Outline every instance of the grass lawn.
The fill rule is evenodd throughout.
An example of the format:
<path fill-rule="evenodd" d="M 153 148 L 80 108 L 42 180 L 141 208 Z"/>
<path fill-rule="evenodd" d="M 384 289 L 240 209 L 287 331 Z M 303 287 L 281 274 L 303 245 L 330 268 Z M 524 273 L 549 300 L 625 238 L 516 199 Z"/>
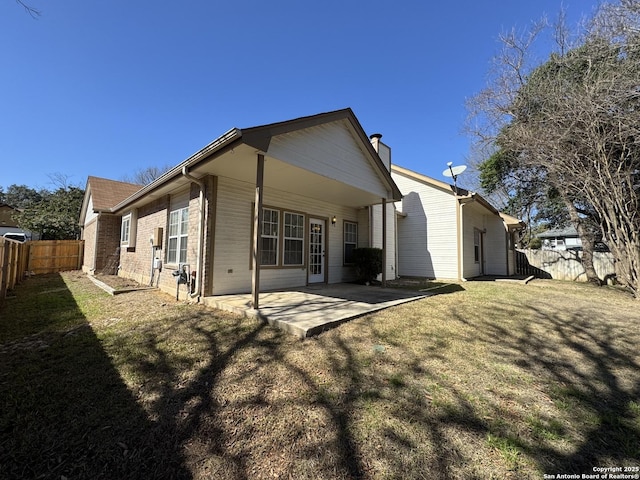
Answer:
<path fill-rule="evenodd" d="M 78 272 L 32 278 L 21 284 L 0 312 L 0 478 L 227 479 L 293 478 L 298 479 L 414 479 L 540 479 L 545 474 L 593 473 L 593 467 L 640 467 L 640 304 L 621 291 L 562 282 L 536 281 L 529 285 L 489 282 L 467 282 L 434 296 L 354 320 L 305 342 L 256 321 L 184 303 L 153 290 L 109 296 Z"/>

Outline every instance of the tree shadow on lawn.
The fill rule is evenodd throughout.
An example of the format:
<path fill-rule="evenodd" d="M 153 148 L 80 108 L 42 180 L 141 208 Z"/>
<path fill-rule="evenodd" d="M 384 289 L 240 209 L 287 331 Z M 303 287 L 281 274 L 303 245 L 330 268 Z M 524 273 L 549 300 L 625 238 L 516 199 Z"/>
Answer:
<path fill-rule="evenodd" d="M 508 478 L 539 477 L 538 470 L 553 473 L 590 472 L 593 466 L 627 465 L 639 456 L 634 440 L 640 433 L 630 411 L 640 392 L 637 377 L 622 379 L 620 372 L 640 368 L 634 349 L 617 342 L 618 330 L 579 312 L 569 319 L 533 306 L 522 306 L 536 322 L 522 322 L 517 332 L 493 318 L 514 318 L 509 306 L 473 306 L 473 321 L 460 303 L 450 305 L 451 321 L 460 324 L 457 331 L 425 328 L 425 311 L 401 309 L 403 320 L 410 330 L 410 344 L 384 316 L 367 316 L 304 342 L 261 323 L 192 306 L 171 309 L 161 321 L 123 324 L 121 332 L 98 338 L 88 326 L 38 337 L 49 346 L 42 348 L 15 348 L 1 353 L 0 477 L 88 478 L 436 478 Z M 489 369 L 502 361 L 513 377 L 539 378 L 539 383 L 516 387 L 536 389 L 536 402 L 546 395 L 558 420 L 543 418 L 542 432 L 568 438 L 575 450 L 564 450 L 561 442 L 522 432 L 523 416 L 502 407 L 501 399 L 529 409 L 525 398 L 476 398 L 492 385 L 481 385 L 479 393 L 463 383 L 475 381 L 467 371 L 462 383 L 438 369 L 450 359 L 454 340 L 478 342 L 493 354 Z M 488 366 L 472 358 L 463 359 L 470 371 Z M 510 394 L 505 385 L 496 387 L 499 395 Z M 531 458 L 536 466 L 523 465 L 522 457 Z M 70 292 L 61 293 L 74 305 Z"/>
<path fill-rule="evenodd" d="M 2 329 L 14 339 L 0 345 L 0 477 L 7 479 L 18 478 L 120 479 L 191 478 L 190 472 L 184 467 L 180 450 L 164 424 L 150 421 L 123 382 L 60 276 L 54 275 L 30 280 L 18 288 L 10 306 L 3 309 Z M 18 314 L 26 308 L 36 309 L 41 315 L 39 322 L 30 317 L 23 331 L 32 334 L 21 338 L 15 333 L 21 330 L 9 324 L 23 320 Z M 47 318 L 51 311 L 64 312 L 63 316 Z M 46 292 L 37 290 L 46 285 Z"/>
<path fill-rule="evenodd" d="M 461 312 L 454 312 L 455 319 L 466 324 L 474 336 L 489 347 L 498 360 L 502 358 L 515 377 L 527 375 L 536 380 L 530 387 L 548 397 L 553 404 L 547 413 L 531 423 L 532 432 L 524 435 L 512 426 L 519 421 L 515 416 L 490 426 L 490 433 L 501 438 L 516 450 L 525 453 L 536 461 L 542 471 L 548 473 L 593 474 L 593 467 L 637 467 L 640 454 L 640 387 L 637 320 L 622 318 L 613 325 L 597 318 L 597 311 L 568 307 L 566 312 L 553 312 L 548 308 L 527 305 L 522 307 L 526 320 L 519 322 L 517 330 L 490 319 L 514 316 L 515 312 L 507 308 L 495 307 L 477 313 L 486 320 L 479 323 L 469 322 Z M 567 449 L 562 440 L 570 441 L 572 448 Z M 531 406 L 522 404 L 523 410 Z"/>

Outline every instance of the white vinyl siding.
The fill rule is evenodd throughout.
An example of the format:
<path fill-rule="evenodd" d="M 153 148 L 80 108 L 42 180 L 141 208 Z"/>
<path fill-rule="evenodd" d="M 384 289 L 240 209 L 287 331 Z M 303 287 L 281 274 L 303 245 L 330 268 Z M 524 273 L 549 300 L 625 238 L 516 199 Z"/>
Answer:
<path fill-rule="evenodd" d="M 458 279 L 457 222 L 456 210 L 457 203 L 452 193 L 392 171 L 392 176 L 403 195 L 403 200 L 397 204 L 397 208 L 406 216 L 398 217 L 398 275 L 431 278 Z"/>
<path fill-rule="evenodd" d="M 504 224 L 501 218 L 477 203 L 468 203 L 462 208 L 464 225 L 463 235 L 465 247 L 463 253 L 464 262 L 462 274 L 463 278 L 472 278 L 482 274 L 491 275 L 505 275 L 507 271 L 507 245 Z M 480 257 L 476 261 L 476 249 Z"/>
<path fill-rule="evenodd" d="M 90 195 L 87 203 L 87 207 L 85 213 L 85 217 L 83 223 L 83 225 L 87 225 L 94 219 L 98 217 L 98 213 L 94 212 L 92 195 Z"/>
<path fill-rule="evenodd" d="M 386 270 L 386 279 L 388 280 L 396 278 L 396 212 L 394 203 L 387 203 L 386 206 L 386 259 L 384 262 Z M 382 205 L 373 205 L 371 208 L 372 241 L 370 246 L 377 248 L 382 248 Z"/>
<path fill-rule="evenodd" d="M 313 127 L 273 137 L 269 149 L 269 155 L 301 168 L 375 194 L 379 198 L 386 197 L 387 191 L 373 165 L 364 159 L 363 151 L 346 121 L 342 121 Z"/>
<path fill-rule="evenodd" d="M 508 242 L 509 236 L 507 235 L 504 223 L 498 215 L 485 215 L 485 226 L 486 232 L 483 239 L 483 246 L 485 262 L 485 274 L 490 275 L 501 275 L 510 274 L 507 270 L 507 256 L 512 252 L 509 248 Z"/>
<path fill-rule="evenodd" d="M 216 220 L 213 271 L 213 284 L 212 295 L 239 293 L 251 292 L 251 227 L 253 219 L 252 203 L 255 197 L 255 185 L 224 177 L 219 177 L 216 204 Z M 334 228 L 328 221 L 326 250 L 328 257 L 328 283 L 336 283 L 356 280 L 353 268 L 343 266 L 343 234 L 341 226 L 344 220 L 359 221 L 359 228 L 365 231 L 369 228 L 365 216 L 359 216 L 361 210 L 350 208 L 273 189 L 265 189 L 264 204 L 285 211 L 295 211 L 306 216 L 306 220 L 310 217 L 330 219 L 336 214 L 338 221 Z M 260 283 L 261 290 L 268 290 L 303 286 L 307 284 L 307 269 L 302 265 L 298 268 L 265 268 L 261 270 Z M 305 251 L 304 264 L 308 262 Z"/>

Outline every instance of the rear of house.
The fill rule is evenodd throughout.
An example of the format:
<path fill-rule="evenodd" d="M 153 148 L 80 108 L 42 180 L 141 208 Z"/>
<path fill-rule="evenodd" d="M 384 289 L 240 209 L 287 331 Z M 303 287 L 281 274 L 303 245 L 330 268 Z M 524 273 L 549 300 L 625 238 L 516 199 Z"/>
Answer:
<path fill-rule="evenodd" d="M 118 274 L 176 292 L 176 272 L 184 273 L 193 297 L 298 287 L 316 283 L 337 283 L 356 279 L 350 253 L 354 248 L 372 245 L 371 220 L 375 205 L 391 204 L 402 197 L 390 174 L 350 108 L 258 127 L 230 130 L 155 181 L 113 207 L 110 212 L 122 218 Z"/>

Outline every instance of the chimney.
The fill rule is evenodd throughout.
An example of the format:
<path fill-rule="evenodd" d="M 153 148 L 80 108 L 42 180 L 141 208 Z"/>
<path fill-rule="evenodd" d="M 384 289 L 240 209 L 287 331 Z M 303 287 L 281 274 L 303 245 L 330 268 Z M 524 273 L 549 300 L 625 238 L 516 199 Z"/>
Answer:
<path fill-rule="evenodd" d="M 386 168 L 390 171 L 391 159 L 391 152 L 389 147 L 380 140 L 383 134 L 375 133 L 370 136 L 370 140 L 372 145 L 374 149 L 378 154 Z"/>

